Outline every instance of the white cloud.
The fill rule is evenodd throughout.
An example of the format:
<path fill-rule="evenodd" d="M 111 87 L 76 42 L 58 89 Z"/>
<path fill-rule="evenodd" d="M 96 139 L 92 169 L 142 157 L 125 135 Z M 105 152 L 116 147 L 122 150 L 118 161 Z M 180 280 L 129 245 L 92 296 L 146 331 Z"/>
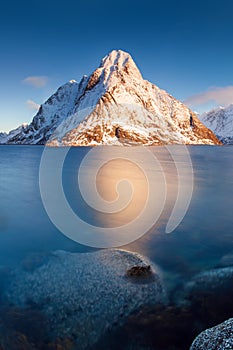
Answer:
<path fill-rule="evenodd" d="M 32 100 L 27 100 L 26 103 L 28 107 L 30 110 L 34 110 L 38 111 L 40 107 L 41 106 Z"/>
<path fill-rule="evenodd" d="M 46 76 L 30 76 L 26 78 L 22 81 L 25 84 L 32 86 L 36 88 L 40 88 L 44 87 L 47 83 L 48 81 L 48 77 Z"/>
<path fill-rule="evenodd" d="M 184 101 L 184 103 L 190 107 L 194 107 L 203 105 L 209 102 L 213 102 L 217 105 L 226 106 L 232 103 L 233 103 L 233 86 L 227 86 L 225 87 L 218 87 L 212 88 L 206 91 L 191 96 Z"/>

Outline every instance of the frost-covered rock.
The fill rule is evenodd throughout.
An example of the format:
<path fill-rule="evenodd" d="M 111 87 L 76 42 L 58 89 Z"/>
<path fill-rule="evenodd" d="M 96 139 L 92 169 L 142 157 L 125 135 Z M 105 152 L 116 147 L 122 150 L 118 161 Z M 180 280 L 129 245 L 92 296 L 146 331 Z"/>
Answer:
<path fill-rule="evenodd" d="M 232 350 L 233 348 L 233 318 L 230 319 L 212 328 L 208 329 L 203 332 L 198 336 L 197 337 L 192 344 L 190 350 Z"/>
<path fill-rule="evenodd" d="M 221 144 L 210 130 L 206 128 L 189 108 L 155 85 L 143 79 L 141 74 L 131 56 L 127 53 L 120 50 L 114 50 L 102 60 L 100 65 L 89 77 L 84 76 L 80 83 L 72 81 L 64 85 L 42 105 L 30 125 L 24 130 L 13 137 L 8 138 L 7 143 L 14 144 L 48 144 L 52 146 L 88 146 L 104 144 L 130 145 L 137 143 L 149 145 L 174 144 Z"/>
<path fill-rule="evenodd" d="M 228 144 L 233 144 L 233 104 L 232 104 L 228 106 L 224 108 L 225 107 L 219 107 L 201 115 L 200 118 L 204 124 L 216 134 L 223 143 Z"/>
<path fill-rule="evenodd" d="M 140 255 L 121 250 L 111 249 L 88 253 L 71 253 L 63 251 L 55 251 L 43 265 L 33 270 L 17 269 L 13 275 L 6 291 L 7 300 L 20 307 L 25 307 L 29 301 L 38 304 L 41 310 L 46 316 L 51 332 L 55 338 L 73 338 L 79 349 L 83 349 L 93 344 L 108 330 L 117 325 L 121 325 L 130 313 L 143 305 L 153 303 L 166 303 L 166 295 L 158 269 Z M 149 263 L 154 278 L 134 280 L 128 277 L 125 272 L 133 266 L 148 266 Z"/>

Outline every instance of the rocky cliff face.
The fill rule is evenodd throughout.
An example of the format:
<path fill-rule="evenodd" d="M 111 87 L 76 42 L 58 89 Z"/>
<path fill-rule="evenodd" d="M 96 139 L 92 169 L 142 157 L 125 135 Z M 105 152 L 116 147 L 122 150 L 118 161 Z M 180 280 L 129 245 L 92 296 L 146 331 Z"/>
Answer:
<path fill-rule="evenodd" d="M 232 104 L 227 107 L 219 107 L 201 115 L 201 119 L 206 126 L 214 132 L 223 143 L 228 144 L 233 144 L 233 104 Z"/>
<path fill-rule="evenodd" d="M 163 90 L 143 79 L 140 72 L 129 54 L 120 50 L 114 50 L 102 60 L 100 65 L 89 77 L 84 76 L 81 82 L 71 81 L 63 86 L 43 104 L 37 114 L 33 119 L 31 124 L 12 138 L 7 138 L 7 143 L 26 144 L 47 144 L 51 146 L 87 146 L 107 144 L 141 144 L 152 145 L 175 144 L 222 144 L 211 131 L 205 127 L 190 109 Z"/>

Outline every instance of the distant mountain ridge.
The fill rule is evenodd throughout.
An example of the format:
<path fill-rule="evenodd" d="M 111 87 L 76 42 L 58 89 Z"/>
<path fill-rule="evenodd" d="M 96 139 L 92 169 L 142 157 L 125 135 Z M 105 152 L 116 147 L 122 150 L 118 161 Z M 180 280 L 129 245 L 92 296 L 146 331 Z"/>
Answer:
<path fill-rule="evenodd" d="M 224 107 L 219 107 L 201 115 L 200 118 L 205 125 L 214 132 L 221 141 L 225 144 L 232 144 L 233 146 L 233 104 L 228 105 L 230 106 Z"/>
<path fill-rule="evenodd" d="M 221 144 L 212 131 L 205 127 L 198 118 L 189 108 L 155 85 L 143 79 L 141 74 L 131 56 L 126 52 L 119 50 L 114 50 L 102 60 L 100 66 L 89 76 L 84 76 L 78 84 L 74 79 L 62 86 L 42 105 L 30 124 L 20 129 L 19 132 L 2 136 L 3 143 L 0 135 L 0 143 L 13 144 L 46 144 L 52 146 L 81 146 L 138 144 L 152 145 L 175 144 Z"/>
<path fill-rule="evenodd" d="M 15 129 L 11 130 L 9 133 L 1 132 L 0 135 L 0 144 L 3 144 L 8 142 L 8 140 L 10 140 L 14 138 L 16 136 L 24 132 L 24 130 L 26 130 L 28 126 L 26 123 L 25 123 L 21 125 Z"/>

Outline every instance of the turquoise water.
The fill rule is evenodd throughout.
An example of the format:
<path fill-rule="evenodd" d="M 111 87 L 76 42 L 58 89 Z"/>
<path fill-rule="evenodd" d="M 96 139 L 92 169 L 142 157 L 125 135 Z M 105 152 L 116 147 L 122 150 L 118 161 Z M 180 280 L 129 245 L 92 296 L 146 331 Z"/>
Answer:
<path fill-rule="evenodd" d="M 232 215 L 233 193 L 233 156 L 232 147 L 189 146 L 189 150 L 193 164 L 194 180 L 194 187 L 191 201 L 188 211 L 180 225 L 170 234 L 165 234 L 165 226 L 171 211 L 168 207 L 163 213 L 153 229 L 147 234 L 126 248 L 137 251 L 148 256 L 165 267 L 172 268 L 182 259 L 187 269 L 192 269 L 192 263 L 197 268 L 203 264 L 211 264 L 223 254 L 233 249 L 233 219 Z M 1 196 L 0 209 L 0 264 L 17 262 L 18 257 L 31 251 L 52 250 L 60 248 L 78 251 L 84 251 L 92 249 L 73 242 L 60 233 L 51 222 L 45 210 L 40 196 L 39 183 L 39 168 L 43 147 L 19 146 L 0 146 L 0 192 Z M 99 222 L 99 219 L 80 197 L 77 186 L 77 169 L 81 161 L 90 149 L 87 148 L 71 148 L 64 169 L 64 187 L 68 200 L 82 219 Z M 153 148 L 153 150 L 172 180 L 168 180 L 168 184 L 176 188 L 175 172 L 172 161 L 163 147 Z M 168 202 L 174 202 L 174 198 L 168 198 Z M 121 224 L 122 217 L 117 218 L 120 222 L 115 225 Z"/>
<path fill-rule="evenodd" d="M 170 290 L 175 290 L 180 283 L 189 280 L 194 274 L 217 266 L 223 256 L 233 252 L 233 156 L 232 147 L 202 146 L 187 147 L 191 158 L 194 180 L 191 201 L 186 214 L 180 224 L 172 233 L 165 234 L 166 226 L 176 199 L 178 185 L 177 178 L 177 172 L 173 161 L 165 148 L 154 146 L 151 150 L 160 163 L 167 180 L 167 191 L 166 204 L 160 217 L 149 231 L 139 239 L 123 247 L 128 250 L 138 252 L 149 258 L 163 270 L 165 282 Z M 39 181 L 39 171 L 40 161 L 44 148 L 40 146 L 0 146 L 0 265 L 14 268 L 30 253 L 40 252 L 47 253 L 59 249 L 75 252 L 87 252 L 95 249 L 74 242 L 61 233 L 50 220 L 43 205 L 40 194 Z M 77 169 L 84 156 L 89 152 L 90 148 L 71 148 L 63 167 L 63 184 L 66 197 L 75 213 L 93 225 L 110 227 L 123 225 L 130 215 L 137 215 L 139 210 L 134 203 L 133 210 L 114 216 L 107 216 L 90 208 L 81 197 L 77 184 Z M 111 175 L 100 174 L 100 179 L 105 185 L 102 190 L 105 195 L 111 192 L 106 183 L 106 176 L 111 179 Z M 122 176 L 122 163 L 115 163 L 113 179 L 120 170 Z M 140 203 L 144 189 L 137 194 L 136 202 Z M 87 182 L 89 174 L 93 169 L 87 169 Z M 55 148 L 53 152 L 59 154 L 60 150 Z M 180 181 L 188 182 L 190 178 L 185 178 Z M 183 163 L 179 166 L 185 168 L 187 164 Z M 132 169 L 134 176 L 139 180 Z M 127 147 L 123 152 L 127 153 Z"/>

